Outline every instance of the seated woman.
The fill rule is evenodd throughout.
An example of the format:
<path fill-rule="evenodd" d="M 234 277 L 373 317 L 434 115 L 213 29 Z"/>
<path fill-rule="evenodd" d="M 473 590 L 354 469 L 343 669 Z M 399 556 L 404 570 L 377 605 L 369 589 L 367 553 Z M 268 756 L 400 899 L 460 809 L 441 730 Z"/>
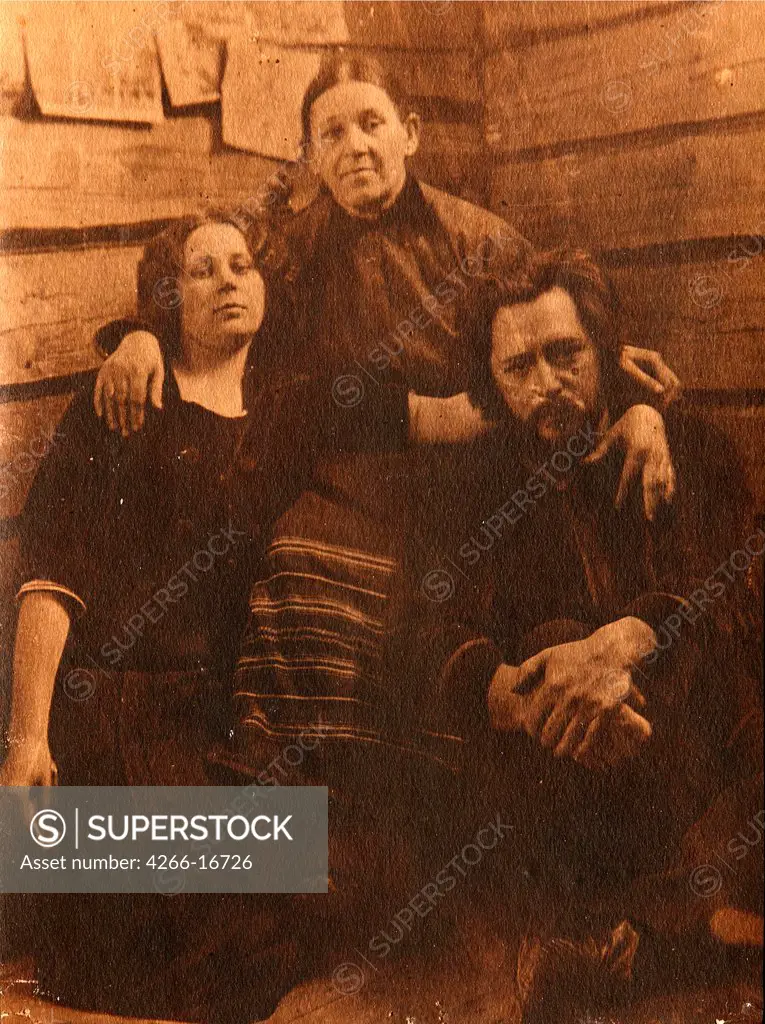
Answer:
<path fill-rule="evenodd" d="M 148 245 L 139 269 L 139 308 L 160 335 L 168 362 L 162 412 L 151 410 L 143 432 L 125 440 L 110 432 L 93 411 L 92 392 L 76 395 L 62 422 L 58 442 L 41 465 L 27 501 L 22 540 L 24 569 L 16 642 L 8 756 L 0 771 L 3 785 L 8 785 L 100 785 L 203 785 L 221 781 L 209 758 L 226 740 L 231 702 L 231 674 L 262 542 L 276 516 L 294 500 L 317 452 L 328 447 L 402 447 L 408 424 L 406 393 L 393 383 L 356 410 L 340 408 L 332 399 L 331 382 L 278 373 L 285 360 L 274 290 L 266 291 L 262 269 L 266 232 L 255 223 L 218 213 L 181 219 Z M 213 1015 L 173 966 L 188 949 L 215 899 L 88 895 L 51 898 L 40 903 L 45 919 L 37 930 L 51 948 L 40 952 L 43 987 L 67 1003 L 102 1010 L 212 1020 Z M 151 989 L 167 970 L 174 983 Z M 77 928 L 76 954 L 69 938 Z"/>

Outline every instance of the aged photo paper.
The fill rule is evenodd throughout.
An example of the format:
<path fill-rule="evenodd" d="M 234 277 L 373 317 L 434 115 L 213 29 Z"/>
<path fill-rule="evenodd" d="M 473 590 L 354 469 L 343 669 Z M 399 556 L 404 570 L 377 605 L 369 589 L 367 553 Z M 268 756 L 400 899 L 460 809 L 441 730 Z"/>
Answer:
<path fill-rule="evenodd" d="M 765 526 L 765 2 L 742 0 L 2 0 L 0 25 L 0 1017 L 38 1022 L 251 1024 L 759 1024 L 763 1021 L 763 569 Z"/>

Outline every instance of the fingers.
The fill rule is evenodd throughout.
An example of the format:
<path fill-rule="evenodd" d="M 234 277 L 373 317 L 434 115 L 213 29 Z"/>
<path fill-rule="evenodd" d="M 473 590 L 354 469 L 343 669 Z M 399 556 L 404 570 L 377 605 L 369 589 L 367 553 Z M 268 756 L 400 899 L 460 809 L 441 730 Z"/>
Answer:
<path fill-rule="evenodd" d="M 620 364 L 623 370 L 637 382 L 654 394 L 663 396 L 665 392 L 665 387 L 656 377 L 645 371 L 640 364 L 647 365 L 658 375 L 658 369 L 656 360 L 660 358 L 657 353 L 647 350 L 635 348 L 631 346 L 624 346 L 620 358 Z"/>
<path fill-rule="evenodd" d="M 570 722 L 554 751 L 554 757 L 560 758 L 572 755 L 582 742 L 591 724 L 591 720 L 585 716 L 577 715 Z"/>
<path fill-rule="evenodd" d="M 617 435 L 612 431 L 608 431 L 595 448 L 582 462 L 586 465 L 592 464 L 602 459 L 610 450 L 617 439 Z"/>
<path fill-rule="evenodd" d="M 541 692 L 533 695 L 530 700 L 530 705 L 525 718 L 525 726 L 529 735 L 539 739 L 546 721 L 555 708 L 558 701 L 558 695 L 549 688 L 543 688 Z"/>
<path fill-rule="evenodd" d="M 547 718 L 541 731 L 540 740 L 541 745 L 548 749 L 555 749 L 576 717 L 572 705 L 557 703 Z"/>
<path fill-rule="evenodd" d="M 99 402 L 101 409 L 101 413 L 105 417 L 110 430 L 115 431 L 119 430 L 125 435 L 127 424 L 126 404 L 129 385 L 128 381 L 119 369 L 104 364 L 98 378 L 99 387 Z"/>
<path fill-rule="evenodd" d="M 600 716 L 590 722 L 587 729 L 583 740 L 575 750 L 572 756 L 575 761 L 585 767 L 595 770 L 602 765 L 599 760 L 595 755 L 594 749 L 604 716 Z"/>
<path fill-rule="evenodd" d="M 647 706 L 647 702 L 644 696 L 638 687 L 634 683 L 630 682 L 629 691 L 625 699 L 625 705 L 633 708 L 642 709 Z"/>
<path fill-rule="evenodd" d="M 637 476 L 640 468 L 639 462 L 631 451 L 628 451 L 623 466 L 616 495 L 614 501 L 614 505 L 617 510 L 621 509 L 633 482 Z"/>
<path fill-rule="evenodd" d="M 113 356 L 104 363 L 99 372 L 94 391 L 94 407 L 97 414 L 105 419 L 111 431 L 119 430 L 123 437 L 128 437 L 130 433 L 140 431 L 144 427 L 146 402 L 149 394 L 153 405 L 161 410 L 164 378 L 164 366 L 160 357 L 145 370 L 145 362 L 118 360 Z"/>
<path fill-rule="evenodd" d="M 138 375 L 132 375 L 129 381 L 129 423 L 130 431 L 137 432 L 142 429 L 144 422 L 146 395 L 148 381 L 146 376 Z"/>
<path fill-rule="evenodd" d="M 659 492 L 660 490 L 660 482 L 652 471 L 649 459 L 644 465 L 642 477 L 643 503 L 645 517 L 647 521 L 654 522 L 655 515 L 661 500 Z"/>
<path fill-rule="evenodd" d="M 670 458 L 666 456 L 662 456 L 658 463 L 652 456 L 647 459 L 643 469 L 643 497 L 645 514 L 648 521 L 653 521 L 662 503 L 670 503 L 674 497 L 676 480 L 674 467 Z"/>
<path fill-rule="evenodd" d="M 118 423 L 116 410 L 116 406 L 114 402 L 114 384 L 107 383 L 104 388 L 104 411 L 108 427 L 113 432 L 118 431 Z"/>
<path fill-rule="evenodd" d="M 129 381 L 122 380 L 117 390 L 115 396 L 116 409 L 120 432 L 125 439 L 130 435 L 129 423 L 130 414 L 129 395 Z"/>
<path fill-rule="evenodd" d="M 162 393 L 164 381 L 164 365 L 161 360 L 150 376 L 150 399 L 153 406 L 157 409 L 162 409 Z"/>
<path fill-rule="evenodd" d="M 602 714 L 592 723 L 579 747 L 573 753 L 573 760 L 591 770 L 602 770 L 615 767 L 621 762 L 635 757 L 642 746 L 652 735 L 652 728 L 649 722 L 627 705 L 621 704 L 616 708 Z"/>
<path fill-rule="evenodd" d="M 102 418 L 104 414 L 104 383 L 102 371 L 99 371 L 94 388 L 93 402 L 95 411 L 98 417 Z"/>
<path fill-rule="evenodd" d="M 664 495 L 664 499 L 666 503 L 671 503 L 675 497 L 676 489 L 676 475 L 674 465 L 671 459 L 667 457 L 665 460 L 665 465 L 663 469 L 663 475 L 665 480 Z"/>
<path fill-rule="evenodd" d="M 633 346 L 624 346 L 620 356 L 620 365 L 625 372 L 656 395 L 661 396 L 663 408 L 678 398 L 682 390 L 682 382 L 666 363 L 658 352 Z"/>
<path fill-rule="evenodd" d="M 665 375 L 662 379 L 665 391 L 664 402 L 665 407 L 675 401 L 680 395 L 682 391 L 682 383 L 680 379 L 669 367 L 662 363 Z"/>
<path fill-rule="evenodd" d="M 630 728 L 634 735 L 644 741 L 651 737 L 653 730 L 649 721 L 626 704 L 621 706 L 621 713 L 624 725 Z"/>

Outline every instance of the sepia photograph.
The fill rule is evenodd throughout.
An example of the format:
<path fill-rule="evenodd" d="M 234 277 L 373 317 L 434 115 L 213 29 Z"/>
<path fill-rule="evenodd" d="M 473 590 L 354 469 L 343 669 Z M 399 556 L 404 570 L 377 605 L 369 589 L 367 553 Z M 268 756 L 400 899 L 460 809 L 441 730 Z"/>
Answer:
<path fill-rule="evenodd" d="M 765 0 L 0 0 L 0 1018 L 52 1024 L 762 1024 L 765 909 L 763 722 L 765 481 Z"/>

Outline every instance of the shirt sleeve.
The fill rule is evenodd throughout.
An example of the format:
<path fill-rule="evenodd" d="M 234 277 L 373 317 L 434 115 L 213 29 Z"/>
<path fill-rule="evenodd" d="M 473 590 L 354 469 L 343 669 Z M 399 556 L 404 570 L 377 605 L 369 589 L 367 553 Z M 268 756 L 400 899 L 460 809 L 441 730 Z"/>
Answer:
<path fill-rule="evenodd" d="M 92 409 L 92 388 L 75 395 L 57 430 L 54 444 L 39 466 L 26 502 L 21 522 L 21 584 L 19 595 L 42 590 L 53 592 L 70 599 L 80 612 L 86 609 L 94 589 L 99 571 L 101 546 L 108 529 L 105 516 L 110 490 L 110 452 L 115 442 Z"/>

